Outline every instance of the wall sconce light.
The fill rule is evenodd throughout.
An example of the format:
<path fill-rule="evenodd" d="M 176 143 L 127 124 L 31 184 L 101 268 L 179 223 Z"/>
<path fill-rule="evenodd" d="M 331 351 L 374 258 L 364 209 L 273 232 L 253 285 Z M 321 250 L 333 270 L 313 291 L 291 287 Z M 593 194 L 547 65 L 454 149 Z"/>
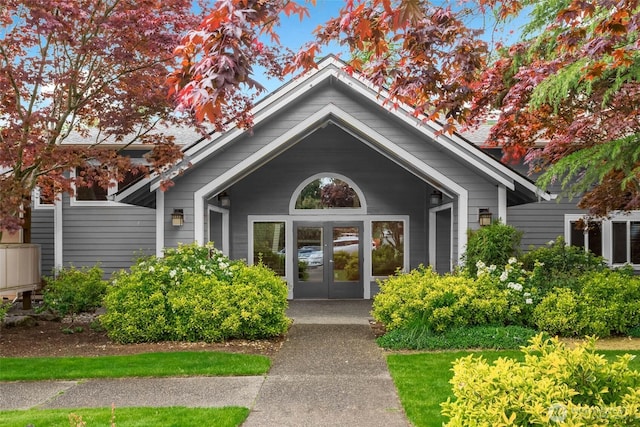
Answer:
<path fill-rule="evenodd" d="M 443 194 L 440 190 L 435 190 L 431 193 L 430 198 L 430 206 L 436 206 L 441 204 L 443 199 Z"/>
<path fill-rule="evenodd" d="M 482 208 L 480 209 L 479 210 L 479 223 L 481 227 L 487 226 L 491 225 L 492 221 L 492 213 L 486 208 Z"/>
<path fill-rule="evenodd" d="M 221 207 L 225 208 L 229 208 L 231 203 L 231 201 L 230 197 L 226 191 L 221 193 L 218 196 L 218 200 L 220 204 Z"/>
<path fill-rule="evenodd" d="M 174 209 L 173 213 L 171 215 L 172 225 L 176 227 L 179 227 L 184 225 L 184 214 L 183 209 Z"/>

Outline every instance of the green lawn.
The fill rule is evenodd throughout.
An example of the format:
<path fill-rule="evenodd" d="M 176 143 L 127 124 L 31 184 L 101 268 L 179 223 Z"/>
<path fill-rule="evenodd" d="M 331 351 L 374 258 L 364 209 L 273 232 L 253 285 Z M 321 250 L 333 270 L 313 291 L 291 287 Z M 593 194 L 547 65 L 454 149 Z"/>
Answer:
<path fill-rule="evenodd" d="M 265 356 L 217 352 L 167 352 L 165 353 L 150 353 L 122 356 L 78 357 L 1 358 L 0 381 L 33 380 L 108 378 L 138 377 L 201 376 L 232 376 L 261 375 L 266 373 L 270 366 L 270 359 Z"/>
<path fill-rule="evenodd" d="M 415 427 L 440 426 L 447 420 L 440 415 L 440 403 L 453 396 L 449 382 L 453 375 L 451 370 L 453 362 L 458 358 L 471 353 L 466 351 L 459 351 L 455 352 L 441 352 L 410 354 L 392 354 L 386 357 L 390 372 L 396 385 L 401 402 L 409 419 Z M 519 351 L 485 351 L 473 353 L 482 356 L 491 363 L 499 357 L 511 357 L 523 361 L 523 354 Z M 640 355 L 640 351 L 625 351 L 597 350 L 597 352 L 613 360 L 615 356 L 627 353 L 636 355 Z M 629 365 L 632 369 L 640 370 L 640 357 L 636 357 Z"/>
<path fill-rule="evenodd" d="M 110 426 L 113 421 L 117 427 L 146 427 L 150 426 L 177 427 L 199 427 L 203 426 L 232 427 L 238 426 L 245 421 L 250 409 L 236 407 L 212 408 L 162 407 L 164 408 L 115 408 L 112 419 L 112 408 L 89 408 L 42 410 L 33 409 L 27 410 L 0 411 L 1 425 L 5 427 L 23 427 L 27 425 L 55 427 L 73 427 L 82 425 L 82 421 L 88 426 Z"/>

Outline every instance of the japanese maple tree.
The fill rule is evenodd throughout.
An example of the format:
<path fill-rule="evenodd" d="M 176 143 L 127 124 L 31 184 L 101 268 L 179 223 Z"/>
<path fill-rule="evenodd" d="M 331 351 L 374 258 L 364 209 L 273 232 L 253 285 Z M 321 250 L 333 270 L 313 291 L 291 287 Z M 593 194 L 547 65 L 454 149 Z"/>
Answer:
<path fill-rule="evenodd" d="M 638 121 L 638 24 L 640 12 L 637 0 L 481 0 L 457 2 L 431 2 L 424 0 L 346 0 L 338 16 L 316 29 L 316 40 L 294 53 L 278 45 L 278 25 L 282 15 L 308 16 L 307 2 L 287 0 L 223 0 L 216 2 L 212 12 L 184 38 L 176 51 L 183 63 L 169 76 L 170 92 L 177 96 L 180 110 L 193 112 L 199 120 L 211 120 L 220 131 L 231 123 L 250 128 L 253 99 L 263 89 L 254 77 L 253 66 L 260 63 L 274 76 L 311 69 L 322 46 L 337 41 L 352 54 L 345 71 L 358 73 L 384 90 L 392 108 L 398 101 L 412 107 L 417 117 L 440 120 L 444 131 L 452 131 L 458 126 L 482 123 L 498 109 L 499 116 L 488 144 L 504 147 L 506 161 L 526 157 L 534 171 L 547 170 L 539 182 L 545 186 L 559 179 L 569 195 L 583 197 L 579 205 L 601 215 L 615 209 L 640 209 Z M 530 12 L 530 20 L 519 43 L 494 49 L 481 39 L 481 31 L 465 26 L 465 16 L 490 12 L 497 22 L 509 26 L 509 20 L 524 11 Z M 535 148 L 542 141 L 545 148 Z"/>
<path fill-rule="evenodd" d="M 498 109 L 499 117 L 492 129 L 489 144 L 504 146 L 507 158 L 516 159 L 526 155 L 532 170 L 543 173 L 538 182 L 544 186 L 560 183 L 567 195 L 580 197 L 579 207 L 588 208 L 595 216 L 603 216 L 614 210 L 640 209 L 640 3 L 636 0 L 543 0 L 539 1 L 523 1 L 520 5 L 531 5 L 531 19 L 520 42 L 502 50 L 499 58 L 486 70 L 475 89 L 474 118 L 482 121 L 489 110 Z M 503 10 L 503 18 L 517 10 L 518 2 L 508 2 Z"/>
<path fill-rule="evenodd" d="M 263 65 L 270 75 L 279 77 L 297 71 L 306 71 L 316 66 L 316 56 L 324 45 L 334 41 L 342 44 L 352 54 L 346 71 L 356 72 L 388 91 L 391 103 L 403 102 L 413 106 L 416 115 L 441 120 L 448 131 L 468 115 L 472 83 L 486 64 L 487 44 L 479 38 L 480 31 L 468 29 L 462 17 L 469 11 L 453 10 L 450 4 L 436 5 L 424 0 L 348 0 L 335 18 L 315 30 L 316 40 L 293 52 L 280 45 L 277 30 L 282 16 L 297 15 L 302 19 L 309 14 L 306 5 L 315 1 L 299 2 L 288 0 L 222 0 L 216 2 L 213 10 L 200 25 L 186 36 L 176 51 L 183 59 L 181 67 L 173 72 L 169 79 L 172 94 L 177 94 L 180 109 L 193 112 L 201 120 L 209 120 L 220 130 L 232 123 L 250 128 L 252 118 L 250 113 L 254 97 L 264 89 L 255 79 L 253 68 L 255 64 Z M 361 52 L 367 52 L 366 61 L 362 60 Z"/>
<path fill-rule="evenodd" d="M 113 185 L 113 180 L 121 180 L 126 170 L 137 169 L 146 174 L 147 166 L 133 166 L 120 149 L 131 144 L 149 144 L 148 166 L 160 171 L 169 167 L 182 157 L 172 138 L 162 133 L 162 124 L 176 124 L 182 120 L 174 112 L 174 100 L 167 97 L 166 77 L 175 64 L 174 48 L 187 29 L 194 27 L 202 18 L 194 14 L 191 0 L 3 0 L 0 8 L 0 230 L 16 230 L 21 224 L 20 214 L 28 207 L 32 189 L 39 187 L 43 196 L 51 200 L 57 194 L 74 190 L 67 171 L 82 166 L 85 172 L 75 179 L 77 185 Z M 82 138 L 82 144 L 65 144 L 74 134 Z"/>

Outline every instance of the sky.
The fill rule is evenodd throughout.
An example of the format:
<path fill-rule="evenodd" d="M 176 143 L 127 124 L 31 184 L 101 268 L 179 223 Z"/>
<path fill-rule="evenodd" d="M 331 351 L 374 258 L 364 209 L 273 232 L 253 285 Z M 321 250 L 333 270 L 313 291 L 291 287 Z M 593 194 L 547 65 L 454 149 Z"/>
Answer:
<path fill-rule="evenodd" d="M 345 0 L 316 0 L 316 5 L 306 4 L 310 15 L 301 22 L 298 16 L 283 17 L 278 32 L 282 44 L 296 51 L 306 43 L 313 40 L 313 30 L 333 17 L 338 16 L 340 8 L 345 4 Z M 513 42 L 518 39 L 520 31 L 526 20 L 526 14 L 509 23 L 507 27 L 492 31 L 495 23 L 490 16 L 473 15 L 468 18 L 467 25 L 472 28 L 485 28 L 484 39 L 490 43 L 500 40 L 507 43 Z M 269 93 L 281 86 L 283 82 L 276 79 L 268 79 L 261 73 L 260 69 L 255 68 L 257 80 L 264 85 Z M 348 60 L 348 54 L 336 43 L 322 49 L 321 55 L 340 54 Z M 460 2 L 456 0 L 432 0 L 432 4 L 451 4 L 454 9 Z"/>

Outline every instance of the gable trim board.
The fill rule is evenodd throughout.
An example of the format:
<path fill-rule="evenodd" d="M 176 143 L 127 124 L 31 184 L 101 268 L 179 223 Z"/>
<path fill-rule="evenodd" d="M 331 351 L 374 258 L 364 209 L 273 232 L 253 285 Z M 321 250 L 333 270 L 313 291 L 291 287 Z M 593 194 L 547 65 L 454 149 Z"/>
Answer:
<path fill-rule="evenodd" d="M 342 70 L 344 63 L 331 56 L 319 62 L 318 68 L 289 82 L 256 105 L 253 111 L 254 125 L 257 125 L 288 106 L 292 102 L 326 80 L 333 78 L 380 107 L 387 109 L 390 113 L 438 144 L 447 151 L 509 189 L 514 191 L 516 182 L 543 200 L 550 200 L 551 195 L 541 190 L 531 181 L 501 163 L 455 133 L 449 136 L 438 133 L 443 129 L 436 122 L 426 120 L 424 116 L 414 117 L 411 107 L 401 104 L 393 109 L 385 108 L 386 92 L 377 90 L 364 79 L 347 73 Z M 225 132 L 211 135 L 205 146 L 202 142 L 185 148 L 185 157 L 182 163 L 191 167 L 208 158 L 247 132 L 246 130 L 235 127 Z M 116 196 L 116 201 L 120 201 L 150 183 L 150 191 L 154 191 L 161 186 L 161 177 L 154 172 L 150 177 L 137 183 Z M 175 178 L 182 168 L 178 166 L 168 177 Z"/>
<path fill-rule="evenodd" d="M 392 142 L 385 137 L 356 119 L 333 104 L 329 104 L 324 107 L 242 161 L 201 188 L 194 192 L 194 241 L 204 245 L 204 220 L 203 216 L 205 202 L 205 198 L 224 190 L 228 186 L 237 181 L 275 157 L 282 151 L 298 142 L 315 129 L 322 126 L 332 118 L 345 122 L 355 132 L 360 135 L 366 135 L 369 145 L 377 147 L 389 158 L 427 183 L 447 193 L 458 197 L 458 260 L 464 251 L 466 245 L 468 222 L 468 191 L 463 187 Z M 334 122 L 338 127 L 345 128 L 338 122 Z"/>

